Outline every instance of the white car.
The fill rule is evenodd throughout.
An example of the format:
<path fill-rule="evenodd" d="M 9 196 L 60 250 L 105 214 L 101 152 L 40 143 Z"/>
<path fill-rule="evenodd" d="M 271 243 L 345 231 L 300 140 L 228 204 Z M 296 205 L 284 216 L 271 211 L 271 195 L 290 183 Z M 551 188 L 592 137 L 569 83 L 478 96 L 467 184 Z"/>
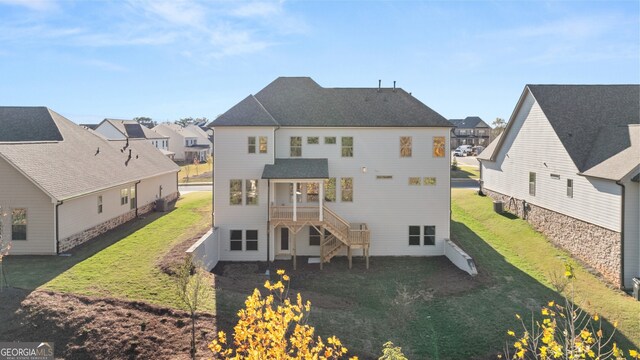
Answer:
<path fill-rule="evenodd" d="M 455 149 L 453 152 L 453 156 L 456 157 L 462 157 L 466 156 L 465 152 L 463 150 L 459 149 Z"/>

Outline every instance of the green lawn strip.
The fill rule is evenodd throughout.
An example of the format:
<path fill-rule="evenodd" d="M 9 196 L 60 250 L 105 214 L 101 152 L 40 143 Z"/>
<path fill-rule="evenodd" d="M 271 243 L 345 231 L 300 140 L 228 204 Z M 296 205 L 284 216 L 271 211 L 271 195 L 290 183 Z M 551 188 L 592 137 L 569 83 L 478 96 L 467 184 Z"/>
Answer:
<path fill-rule="evenodd" d="M 211 175 L 207 177 L 200 177 L 198 176 L 202 174 L 208 172 L 212 173 L 212 165 L 207 163 L 201 163 L 197 165 L 193 164 L 189 164 L 180 166 L 180 170 L 178 174 L 179 183 L 196 182 L 211 182 L 212 178 Z M 187 181 L 187 174 L 189 177 L 189 181 Z M 198 177 L 193 177 L 197 175 Z"/>
<path fill-rule="evenodd" d="M 175 210 L 161 217 L 92 256 L 78 263 L 42 286 L 42 289 L 85 295 L 111 297 L 133 300 L 140 300 L 159 305 L 182 308 L 175 292 L 175 286 L 171 277 L 160 271 L 156 265 L 158 260 L 175 245 L 198 234 L 210 226 L 210 216 L 211 206 L 210 193 L 193 193 L 185 196 L 185 199 L 179 201 Z M 211 303 L 205 307 L 210 310 L 215 309 L 215 304 Z"/>
<path fill-rule="evenodd" d="M 561 276 L 564 269 L 564 263 L 568 261 L 574 266 L 576 277 L 574 283 L 577 303 L 590 313 L 598 313 L 606 318 L 609 322 L 619 321 L 618 340 L 621 345 L 628 347 L 640 347 L 640 303 L 616 290 L 610 289 L 600 280 L 574 261 L 563 251 L 550 244 L 545 237 L 535 231 L 523 220 L 493 213 L 490 198 L 477 196 L 472 190 L 453 190 L 452 195 L 452 231 L 457 235 L 456 227 L 465 227 L 474 233 L 509 263 L 540 283 L 550 287 L 553 280 L 554 273 Z M 491 255 L 478 249 L 484 245 L 469 241 L 469 237 L 462 236 L 458 238 L 463 247 L 473 256 L 480 266 L 489 265 L 486 261 L 491 259 Z M 502 270 L 493 264 L 487 269 L 495 275 L 501 275 Z M 537 299 L 543 301 L 552 299 Z"/>
<path fill-rule="evenodd" d="M 458 164 L 458 170 L 451 170 L 451 178 L 476 179 L 479 179 L 479 171 L 478 167 L 462 165 Z"/>

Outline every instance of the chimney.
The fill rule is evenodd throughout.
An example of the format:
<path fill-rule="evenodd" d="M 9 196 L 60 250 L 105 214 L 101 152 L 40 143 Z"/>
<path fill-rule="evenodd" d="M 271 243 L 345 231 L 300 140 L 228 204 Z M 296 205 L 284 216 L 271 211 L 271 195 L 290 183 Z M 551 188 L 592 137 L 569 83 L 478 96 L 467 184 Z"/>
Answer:
<path fill-rule="evenodd" d="M 396 88 L 396 82 L 394 79 L 393 84 L 393 92 L 395 92 Z"/>
<path fill-rule="evenodd" d="M 379 80 L 378 92 L 380 92 L 381 88 L 381 80 Z"/>

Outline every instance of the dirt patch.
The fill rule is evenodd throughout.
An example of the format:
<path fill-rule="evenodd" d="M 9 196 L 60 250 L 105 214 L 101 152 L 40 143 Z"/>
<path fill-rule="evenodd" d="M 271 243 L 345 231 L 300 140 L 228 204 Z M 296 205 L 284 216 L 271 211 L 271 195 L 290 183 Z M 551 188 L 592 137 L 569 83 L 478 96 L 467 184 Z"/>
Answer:
<path fill-rule="evenodd" d="M 180 243 L 175 246 L 159 260 L 158 259 L 157 265 L 161 271 L 169 275 L 174 276 L 176 267 L 184 262 L 187 256 L 186 251 L 205 234 L 208 230 L 199 233 L 199 234 Z"/>
<path fill-rule="evenodd" d="M 26 291 L 15 289 L 0 293 L 0 338 L 4 341 L 54 341 L 56 358 L 74 359 L 189 359 L 190 319 L 188 313 L 139 302 L 130 302 L 116 299 L 94 298 L 52 292 L 36 291 L 26 296 Z M 198 354 L 206 358 L 210 353 L 206 346 L 215 334 L 215 317 L 210 314 L 200 314 L 196 325 L 197 331 Z"/>

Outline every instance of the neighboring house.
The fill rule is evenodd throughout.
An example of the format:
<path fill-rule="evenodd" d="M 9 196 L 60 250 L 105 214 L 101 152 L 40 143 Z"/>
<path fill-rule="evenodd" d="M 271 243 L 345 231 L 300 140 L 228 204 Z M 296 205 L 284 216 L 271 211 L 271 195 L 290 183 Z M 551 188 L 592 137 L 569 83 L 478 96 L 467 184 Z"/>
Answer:
<path fill-rule="evenodd" d="M 160 150 L 163 154 L 173 159 L 175 153 L 169 151 L 169 137 L 159 134 L 159 133 L 140 124 L 134 120 L 108 119 L 104 119 L 101 123 L 96 126 L 93 130 L 111 140 L 140 139 L 146 139 L 155 147 Z"/>
<path fill-rule="evenodd" d="M 451 149 L 454 149 L 461 145 L 483 146 L 486 147 L 490 142 L 491 127 L 480 118 L 476 116 L 471 116 L 464 119 L 452 119 L 448 120 L 456 127 L 452 130 L 451 145 Z"/>
<path fill-rule="evenodd" d="M 11 210 L 1 219 L 3 239 L 12 240 L 11 254 L 55 254 L 64 252 L 110 229 L 152 210 L 157 199 L 172 201 L 178 197 L 177 180 L 178 166 L 145 141 L 110 141 L 77 125 L 46 107 L 0 107 L 0 196 L 0 205 Z"/>
<path fill-rule="evenodd" d="M 204 143 L 202 137 L 202 130 L 195 126 L 191 127 L 182 127 L 176 124 L 159 124 L 152 129 L 164 136 L 169 137 L 169 150 L 175 153 L 175 160 L 180 161 L 192 162 L 196 159 L 201 162 L 205 162 L 211 151 L 212 146 L 210 142 Z M 205 134 L 204 139 L 207 139 Z"/>
<path fill-rule="evenodd" d="M 209 133 L 205 130 L 208 128 L 204 128 L 200 125 L 196 124 L 190 124 L 185 128 L 190 131 L 196 135 L 196 145 L 204 145 L 208 146 L 208 151 L 207 155 L 212 153 L 213 143 Z"/>
<path fill-rule="evenodd" d="M 478 158 L 481 162 L 482 191 L 490 196 L 503 201 L 508 209 L 527 220 L 553 242 L 598 271 L 610 282 L 627 289 L 632 287 L 632 277 L 640 277 L 639 202 L 640 142 L 640 85 L 526 85 L 505 130 Z"/>
<path fill-rule="evenodd" d="M 259 261 L 293 257 L 295 267 L 296 255 L 319 257 L 322 265 L 336 255 L 351 255 L 354 249 L 366 256 L 373 255 L 391 255 L 428 256 L 445 254 L 445 241 L 450 237 L 450 178 L 448 145 L 451 125 L 446 119 L 400 88 L 324 88 L 308 77 L 280 77 L 255 95 L 250 95 L 215 120 L 210 126 L 214 128 L 215 174 L 214 189 L 215 227 L 220 245 L 220 261 Z"/>

